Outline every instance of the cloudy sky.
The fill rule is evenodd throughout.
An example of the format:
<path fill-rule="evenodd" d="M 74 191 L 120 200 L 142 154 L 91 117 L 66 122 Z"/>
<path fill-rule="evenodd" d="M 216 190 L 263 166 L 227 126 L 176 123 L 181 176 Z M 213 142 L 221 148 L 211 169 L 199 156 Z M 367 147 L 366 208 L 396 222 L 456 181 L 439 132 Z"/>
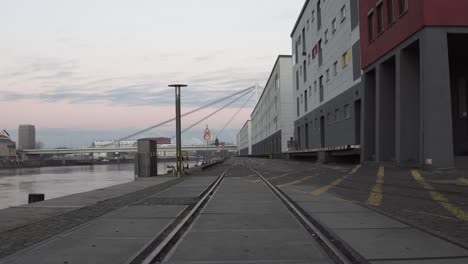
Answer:
<path fill-rule="evenodd" d="M 19 124 L 28 123 L 34 124 L 45 133 L 51 128 L 87 133 L 112 131 L 112 136 L 129 131 L 142 129 L 174 116 L 173 90 L 166 85 L 175 82 L 184 82 L 190 85 L 183 93 L 183 112 L 258 83 L 263 86 L 278 54 L 291 54 L 290 32 L 303 4 L 303 0 L 65 0 L 0 0 L 0 32 L 2 36 L 0 55 L 0 128 L 16 129 Z M 205 122 L 215 129 L 220 129 L 240 107 L 240 102 Z M 234 131 L 240 128 L 249 117 L 252 108 L 245 108 L 227 128 Z M 202 113 L 183 119 L 183 126 L 188 126 L 220 106 L 216 106 Z M 173 130 L 174 124 L 170 124 L 157 133 L 163 134 Z M 49 146 L 53 146 L 55 142 L 44 142 Z"/>

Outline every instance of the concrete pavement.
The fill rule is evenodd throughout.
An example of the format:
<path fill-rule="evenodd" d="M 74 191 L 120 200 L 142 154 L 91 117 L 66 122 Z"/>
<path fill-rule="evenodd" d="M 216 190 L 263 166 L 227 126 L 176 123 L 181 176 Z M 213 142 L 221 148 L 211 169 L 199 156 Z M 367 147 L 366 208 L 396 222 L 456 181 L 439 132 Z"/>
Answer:
<path fill-rule="evenodd" d="M 252 171 L 245 167 L 236 166 L 230 169 L 227 176 L 191 228 L 168 256 L 163 263 L 173 264 L 192 263 L 334 263 L 324 250 L 282 203 L 263 182 L 251 182 L 259 179 Z"/>

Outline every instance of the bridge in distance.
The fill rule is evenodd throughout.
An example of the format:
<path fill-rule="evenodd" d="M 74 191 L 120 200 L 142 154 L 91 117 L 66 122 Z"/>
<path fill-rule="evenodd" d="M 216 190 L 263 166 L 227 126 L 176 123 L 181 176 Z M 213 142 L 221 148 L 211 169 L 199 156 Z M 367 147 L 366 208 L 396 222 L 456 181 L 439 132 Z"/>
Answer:
<path fill-rule="evenodd" d="M 101 153 L 137 153 L 137 147 L 110 147 L 108 148 L 87 148 L 65 149 L 27 149 L 22 151 L 23 154 L 28 155 L 48 155 L 71 154 L 78 154 Z M 181 151 L 203 151 L 207 150 L 210 151 L 223 149 L 221 147 L 211 146 L 183 146 Z M 175 151 L 175 146 L 159 146 L 157 151 Z M 238 146 L 234 145 L 225 145 L 223 150 L 232 151 L 236 151 Z"/>

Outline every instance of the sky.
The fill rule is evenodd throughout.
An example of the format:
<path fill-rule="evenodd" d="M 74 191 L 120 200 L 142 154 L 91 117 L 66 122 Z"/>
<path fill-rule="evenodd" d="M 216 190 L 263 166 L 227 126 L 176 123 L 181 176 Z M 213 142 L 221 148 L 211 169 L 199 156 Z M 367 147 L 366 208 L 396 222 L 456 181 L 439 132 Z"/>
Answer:
<path fill-rule="evenodd" d="M 35 124 L 38 130 L 38 138 L 46 139 L 45 146 L 54 147 L 63 143 L 55 142 L 53 136 L 39 133 L 63 132 L 69 133 L 75 143 L 70 145 L 81 144 L 95 134 L 96 139 L 125 136 L 128 131 L 136 131 L 173 117 L 174 113 L 174 91 L 167 84 L 181 82 L 190 85 L 182 91 L 182 113 L 258 83 L 264 86 L 278 54 L 291 54 L 291 41 L 289 36 L 305 0 L 89 0 L 0 0 L 0 31 L 2 35 L 0 54 L 0 129 L 16 130 L 19 124 Z M 239 111 L 246 97 L 193 129 L 200 132 L 207 125 L 215 130 L 224 127 L 228 119 Z M 235 135 L 249 117 L 255 103 L 255 95 L 226 129 L 231 131 L 228 141 L 235 141 Z M 218 105 L 183 119 L 182 126 L 187 127 L 222 105 Z M 172 134 L 175 124 L 171 124 L 152 133 L 159 136 Z"/>

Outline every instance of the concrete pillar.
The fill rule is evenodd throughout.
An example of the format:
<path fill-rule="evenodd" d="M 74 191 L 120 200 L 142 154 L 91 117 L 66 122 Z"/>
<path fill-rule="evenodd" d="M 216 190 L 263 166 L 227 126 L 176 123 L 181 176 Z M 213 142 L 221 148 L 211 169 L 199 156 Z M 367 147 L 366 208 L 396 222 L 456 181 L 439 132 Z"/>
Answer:
<path fill-rule="evenodd" d="M 420 42 L 421 87 L 421 120 L 422 134 L 420 144 L 422 148 L 421 153 L 421 158 L 422 164 L 428 167 L 437 167 L 441 168 L 454 167 L 453 131 L 452 126 L 451 94 L 450 83 L 450 75 L 447 34 L 444 29 L 438 28 L 425 28 L 422 32 Z"/>
<path fill-rule="evenodd" d="M 396 132 L 396 159 L 399 164 L 405 166 L 412 166 L 420 164 L 420 137 L 421 133 L 420 120 L 420 70 L 419 41 L 405 49 L 400 51 L 396 55 Z"/>

